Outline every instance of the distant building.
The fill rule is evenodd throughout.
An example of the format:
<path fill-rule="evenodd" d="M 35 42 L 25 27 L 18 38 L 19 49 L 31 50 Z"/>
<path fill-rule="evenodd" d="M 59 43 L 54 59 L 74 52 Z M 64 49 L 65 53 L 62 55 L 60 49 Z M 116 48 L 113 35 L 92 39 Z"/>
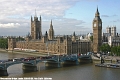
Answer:
<path fill-rule="evenodd" d="M 117 35 L 116 32 L 116 26 L 112 26 L 114 27 L 107 27 L 106 29 L 107 33 L 103 33 L 102 38 L 103 36 L 103 42 L 106 43 L 107 43 L 111 46 L 120 46 L 120 37 L 117 32 Z"/>
<path fill-rule="evenodd" d="M 108 39 L 108 44 L 111 46 L 120 46 L 120 37 L 118 36 L 112 37 L 114 36 L 109 36 Z"/>
<path fill-rule="evenodd" d="M 86 37 L 86 38 L 90 40 L 90 37 L 93 36 L 93 33 L 88 33 Z"/>
<path fill-rule="evenodd" d="M 108 38 L 110 35 L 110 33 L 102 33 L 102 42 L 108 42 Z"/>
<path fill-rule="evenodd" d="M 114 27 L 107 27 L 106 30 L 108 34 L 109 32 L 110 36 L 116 36 L 116 26 L 112 26 Z"/>

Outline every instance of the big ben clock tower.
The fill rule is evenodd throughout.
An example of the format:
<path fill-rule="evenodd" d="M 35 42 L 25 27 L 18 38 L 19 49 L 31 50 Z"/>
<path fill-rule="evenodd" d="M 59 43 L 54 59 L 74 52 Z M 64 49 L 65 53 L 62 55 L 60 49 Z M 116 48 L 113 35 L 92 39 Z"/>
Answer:
<path fill-rule="evenodd" d="M 93 52 L 96 53 L 100 51 L 100 47 L 102 43 L 102 21 L 100 17 L 100 15 L 97 7 L 97 10 L 95 14 L 95 17 L 93 21 Z"/>

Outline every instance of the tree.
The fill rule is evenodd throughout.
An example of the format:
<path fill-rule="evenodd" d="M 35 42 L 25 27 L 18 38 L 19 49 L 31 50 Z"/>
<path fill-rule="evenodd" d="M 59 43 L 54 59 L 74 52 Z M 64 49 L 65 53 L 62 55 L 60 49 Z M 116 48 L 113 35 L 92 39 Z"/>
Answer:
<path fill-rule="evenodd" d="M 120 56 L 120 46 L 118 46 L 117 49 L 117 54 L 115 55 Z"/>
<path fill-rule="evenodd" d="M 93 36 L 90 36 L 90 39 L 93 43 Z"/>
<path fill-rule="evenodd" d="M 6 49 L 7 47 L 8 49 L 8 39 L 6 38 L 0 38 L 0 48 Z"/>
<path fill-rule="evenodd" d="M 111 51 L 111 47 L 107 44 L 102 44 L 104 45 L 100 46 L 100 50 L 105 53 L 107 53 Z"/>
<path fill-rule="evenodd" d="M 113 47 L 112 45 L 111 50 L 112 54 L 116 54 L 117 50 L 117 47 L 115 46 Z"/>
<path fill-rule="evenodd" d="M 114 54 L 118 56 L 120 56 L 120 46 L 115 46 L 111 47 L 111 51 L 113 55 Z"/>

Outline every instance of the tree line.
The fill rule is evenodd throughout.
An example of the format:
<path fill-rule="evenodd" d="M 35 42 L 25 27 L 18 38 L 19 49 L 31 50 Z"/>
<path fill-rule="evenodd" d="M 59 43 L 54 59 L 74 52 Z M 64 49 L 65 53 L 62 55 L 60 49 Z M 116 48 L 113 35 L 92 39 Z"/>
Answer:
<path fill-rule="evenodd" d="M 120 46 L 110 46 L 107 44 L 102 44 L 104 45 L 100 46 L 100 51 L 104 52 L 105 53 L 110 53 L 110 55 L 113 55 L 120 56 Z"/>

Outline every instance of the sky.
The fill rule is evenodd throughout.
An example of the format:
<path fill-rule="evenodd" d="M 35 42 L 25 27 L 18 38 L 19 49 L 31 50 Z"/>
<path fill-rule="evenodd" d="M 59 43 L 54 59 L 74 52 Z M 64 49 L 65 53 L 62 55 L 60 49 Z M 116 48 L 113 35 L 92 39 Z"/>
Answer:
<path fill-rule="evenodd" d="M 50 27 L 50 23 L 52 19 L 53 28 L 54 28 L 55 35 L 69 35 L 73 34 L 74 30 L 77 35 L 82 34 L 92 33 L 92 22 L 95 16 L 95 13 L 98 5 L 98 8 L 102 21 L 102 31 L 105 32 L 106 32 L 106 27 L 111 26 L 111 27 L 116 26 L 118 34 L 120 31 L 120 0 L 0 0 L 0 36 L 24 36 L 31 32 L 31 25 L 30 21 L 31 16 L 35 17 L 35 11 L 36 9 L 36 14 L 39 18 L 41 14 L 42 22 L 42 34 L 44 35 L 46 30 L 47 31 L 48 31 Z"/>

